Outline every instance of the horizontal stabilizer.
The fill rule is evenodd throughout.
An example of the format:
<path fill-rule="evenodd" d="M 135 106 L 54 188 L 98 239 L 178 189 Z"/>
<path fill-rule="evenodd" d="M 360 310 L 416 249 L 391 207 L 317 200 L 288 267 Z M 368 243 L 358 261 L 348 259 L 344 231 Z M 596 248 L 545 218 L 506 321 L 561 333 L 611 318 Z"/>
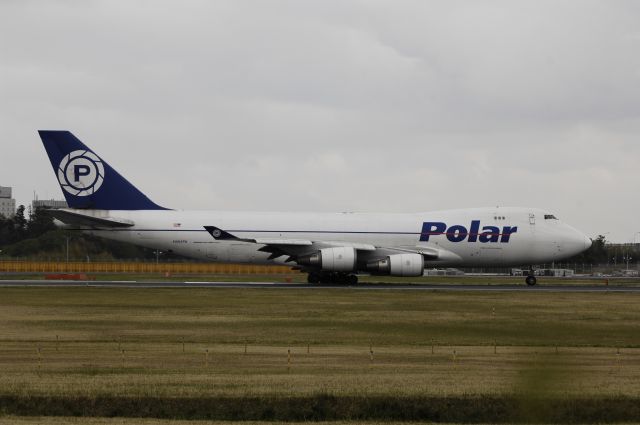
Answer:
<path fill-rule="evenodd" d="M 66 224 L 94 228 L 124 228 L 133 226 L 134 222 L 128 220 L 109 217 L 98 217 L 89 214 L 63 209 L 50 209 L 44 211 L 54 218 Z"/>

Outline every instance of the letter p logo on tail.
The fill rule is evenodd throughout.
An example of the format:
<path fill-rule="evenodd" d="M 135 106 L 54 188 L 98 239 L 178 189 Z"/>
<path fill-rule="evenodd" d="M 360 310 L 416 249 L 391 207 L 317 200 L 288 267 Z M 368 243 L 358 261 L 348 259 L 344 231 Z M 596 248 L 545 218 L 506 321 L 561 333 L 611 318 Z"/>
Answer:
<path fill-rule="evenodd" d="M 88 209 L 121 210 L 152 210 L 165 209 L 152 201 L 112 168 L 71 133 L 67 131 L 47 131 L 41 130 L 39 133 L 67 202 L 71 208 Z"/>
<path fill-rule="evenodd" d="M 87 150 L 76 150 L 66 155 L 60 162 L 57 173 L 59 182 L 63 190 L 72 195 L 82 197 L 91 195 L 98 191 L 102 185 L 105 177 L 104 167 L 99 157 Z"/>

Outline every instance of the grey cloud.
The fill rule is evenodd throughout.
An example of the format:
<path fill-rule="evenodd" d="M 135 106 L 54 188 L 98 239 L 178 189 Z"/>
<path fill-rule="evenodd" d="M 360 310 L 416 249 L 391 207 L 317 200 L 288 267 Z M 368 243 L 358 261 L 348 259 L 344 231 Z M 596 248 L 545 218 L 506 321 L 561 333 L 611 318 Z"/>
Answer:
<path fill-rule="evenodd" d="M 414 211 L 485 205 L 531 205 L 551 209 L 590 235 L 607 232 L 618 241 L 627 242 L 639 228 L 637 195 L 640 117 L 640 5 L 630 1 L 352 1 L 236 1 L 192 1 L 8 1 L 0 3 L 0 125 L 5 139 L 0 184 L 14 186 L 20 202 L 28 202 L 34 189 L 42 196 L 62 196 L 35 133 L 38 128 L 65 128 L 73 131 L 154 199 L 166 205 L 183 208 Z"/>

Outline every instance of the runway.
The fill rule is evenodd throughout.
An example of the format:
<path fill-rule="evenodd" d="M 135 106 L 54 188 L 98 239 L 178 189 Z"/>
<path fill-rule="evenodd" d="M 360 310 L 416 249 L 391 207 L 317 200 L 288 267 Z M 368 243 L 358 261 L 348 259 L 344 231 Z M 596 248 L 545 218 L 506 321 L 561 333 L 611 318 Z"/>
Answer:
<path fill-rule="evenodd" d="M 232 282 L 164 281 L 58 281 L 36 280 L 0 280 L 0 287 L 76 287 L 99 288 L 209 288 L 279 289 L 334 290 L 403 290 L 416 291 L 501 292 L 509 291 L 528 292 L 615 292 L 640 293 L 640 286 L 592 285 L 547 285 L 541 284 L 531 287 L 521 284 L 503 284 L 499 283 L 479 285 L 471 284 L 433 283 L 395 284 L 375 284 L 363 283 L 355 285 L 326 285 L 299 283 L 253 282 Z"/>

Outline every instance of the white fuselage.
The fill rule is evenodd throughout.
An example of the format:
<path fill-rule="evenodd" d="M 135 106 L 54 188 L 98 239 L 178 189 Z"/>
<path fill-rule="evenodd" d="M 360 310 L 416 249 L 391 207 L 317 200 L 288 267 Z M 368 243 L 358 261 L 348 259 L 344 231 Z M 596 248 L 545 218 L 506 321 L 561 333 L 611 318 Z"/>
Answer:
<path fill-rule="evenodd" d="M 561 260 L 584 251 L 592 242 L 580 232 L 540 209 L 495 207 L 401 214 L 385 213 L 299 213 L 154 210 L 148 211 L 116 211 L 94 210 L 91 215 L 129 220 L 134 223 L 133 227 L 110 230 L 86 230 L 95 235 L 208 261 L 221 262 L 267 264 L 284 264 L 286 256 L 268 260 L 269 253 L 258 251 L 265 245 L 234 240 L 215 240 L 203 226 L 215 226 L 241 238 L 252 239 L 271 238 L 369 244 L 377 247 L 412 251 L 424 249 L 439 253 L 438 258 L 426 262 L 425 266 L 488 266 L 529 265 Z"/>

